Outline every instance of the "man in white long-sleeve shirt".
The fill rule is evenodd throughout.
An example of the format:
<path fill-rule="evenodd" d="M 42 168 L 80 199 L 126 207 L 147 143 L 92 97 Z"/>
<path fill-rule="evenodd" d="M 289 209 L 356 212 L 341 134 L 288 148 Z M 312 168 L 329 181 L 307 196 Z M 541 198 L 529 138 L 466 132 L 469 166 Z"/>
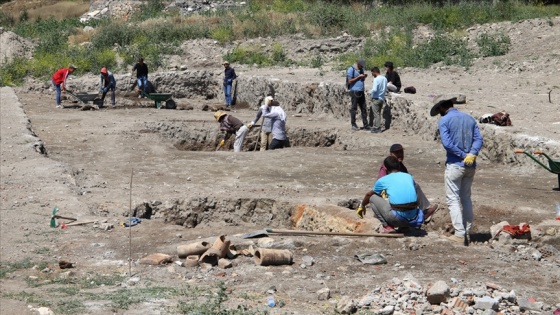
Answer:
<path fill-rule="evenodd" d="M 381 111 L 383 107 L 385 100 L 385 92 L 387 88 L 387 80 L 384 76 L 380 75 L 380 71 L 378 67 L 373 67 L 371 71 L 374 78 L 373 83 L 373 87 L 369 93 L 372 99 L 372 105 L 370 111 L 373 115 L 373 119 L 370 119 L 371 133 L 381 133 Z"/>
<path fill-rule="evenodd" d="M 286 147 L 287 143 L 286 128 L 285 130 L 287 116 L 277 101 L 272 101 L 269 106 L 265 108 L 262 116 L 266 118 L 270 118 L 272 121 L 272 140 L 269 146 L 270 150 L 278 149 Z"/>

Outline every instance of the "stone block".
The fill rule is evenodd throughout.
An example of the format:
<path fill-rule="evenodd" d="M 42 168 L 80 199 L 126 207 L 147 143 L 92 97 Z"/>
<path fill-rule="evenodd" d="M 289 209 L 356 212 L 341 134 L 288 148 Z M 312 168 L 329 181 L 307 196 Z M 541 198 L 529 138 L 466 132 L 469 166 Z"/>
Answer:
<path fill-rule="evenodd" d="M 476 309 L 483 310 L 498 310 L 499 303 L 498 300 L 493 298 L 489 296 L 484 296 L 484 297 L 476 299 L 475 302 L 474 308 Z"/>
<path fill-rule="evenodd" d="M 447 301 L 447 300 L 450 296 L 450 289 L 446 282 L 444 281 L 438 281 L 435 283 L 428 289 L 427 294 L 427 299 L 429 303 L 434 304 L 439 304 Z"/>

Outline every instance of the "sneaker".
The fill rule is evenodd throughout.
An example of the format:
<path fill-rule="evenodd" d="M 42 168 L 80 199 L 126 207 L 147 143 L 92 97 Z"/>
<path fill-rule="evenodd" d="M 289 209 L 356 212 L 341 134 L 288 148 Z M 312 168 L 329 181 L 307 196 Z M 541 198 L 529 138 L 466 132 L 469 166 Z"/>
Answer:
<path fill-rule="evenodd" d="M 370 132 L 373 133 L 380 133 L 382 132 L 381 129 L 377 128 L 372 128 Z"/>
<path fill-rule="evenodd" d="M 354 131 L 358 131 L 360 129 L 355 125 L 354 125 L 350 128 Z"/>
<path fill-rule="evenodd" d="M 436 204 L 432 206 L 424 210 L 423 209 L 424 215 L 424 223 L 429 223 L 431 220 L 432 215 L 439 210 L 439 206 L 440 205 Z"/>
<path fill-rule="evenodd" d="M 63 108 L 63 106 L 61 105 L 56 105 L 56 108 Z"/>
<path fill-rule="evenodd" d="M 379 233 L 386 234 L 390 234 L 397 233 L 397 232 L 392 226 L 388 225 L 387 226 L 383 226 L 379 231 Z"/>
<path fill-rule="evenodd" d="M 371 130 L 371 127 L 368 125 L 367 125 L 362 128 L 365 130 Z"/>

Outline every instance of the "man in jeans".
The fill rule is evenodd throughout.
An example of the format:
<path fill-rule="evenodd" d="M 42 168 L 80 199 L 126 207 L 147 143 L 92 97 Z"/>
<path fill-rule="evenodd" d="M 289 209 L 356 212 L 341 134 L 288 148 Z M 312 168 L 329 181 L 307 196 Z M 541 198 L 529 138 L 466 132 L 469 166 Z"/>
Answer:
<path fill-rule="evenodd" d="M 378 67 L 373 67 L 371 71 L 374 78 L 372 90 L 368 93 L 372 96 L 372 101 L 371 112 L 373 116 L 373 119 L 370 119 L 371 133 L 381 133 L 381 111 L 385 102 L 385 92 L 387 88 L 387 80 L 384 76 L 380 75 L 380 71 Z"/>
<path fill-rule="evenodd" d="M 230 65 L 228 61 L 224 61 L 223 63 L 224 69 L 224 75 L 223 84 L 224 92 L 226 107 L 228 107 L 229 108 L 232 104 L 232 86 L 233 82 L 237 77 L 235 71 Z"/>
<path fill-rule="evenodd" d="M 471 188 L 474 178 L 476 165 L 475 161 L 478 154 L 483 145 L 483 139 L 475 119 L 469 115 L 458 111 L 453 105 L 457 98 L 439 100 L 430 111 L 431 116 L 441 115 L 438 126 L 443 146 L 447 152 L 445 179 L 446 195 L 451 218 L 455 233 L 447 239 L 468 246 L 470 238 L 469 234 L 472 228 L 473 216 L 473 208 L 471 198 Z"/>
<path fill-rule="evenodd" d="M 364 72 L 365 62 L 362 58 L 353 65 L 347 69 L 347 84 L 350 91 L 351 101 L 350 117 L 351 119 L 351 127 L 353 131 L 360 130 L 356 124 L 356 114 L 358 106 L 360 108 L 363 125 L 363 129 L 370 129 L 367 119 L 367 113 L 365 95 L 364 83 L 367 76 Z"/>

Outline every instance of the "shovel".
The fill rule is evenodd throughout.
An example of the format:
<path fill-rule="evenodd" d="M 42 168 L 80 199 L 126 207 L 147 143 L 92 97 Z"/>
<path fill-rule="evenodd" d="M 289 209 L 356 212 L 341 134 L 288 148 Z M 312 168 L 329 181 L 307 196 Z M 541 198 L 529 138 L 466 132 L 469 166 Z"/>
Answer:
<path fill-rule="evenodd" d="M 253 238 L 266 237 L 270 234 L 285 235 L 318 235 L 341 236 L 364 237 L 378 237 L 397 238 L 404 237 L 404 234 L 398 233 L 387 234 L 379 233 L 358 233 L 336 232 L 308 231 L 290 230 L 283 230 L 266 228 L 266 229 L 243 234 L 240 238 Z"/>
<path fill-rule="evenodd" d="M 52 216 L 50 222 L 50 227 L 52 228 L 56 228 L 57 226 L 56 219 L 60 219 L 71 220 L 72 222 L 78 220 L 75 218 L 61 216 L 56 214 L 58 210 L 59 209 L 55 206 L 53 209 Z"/>

